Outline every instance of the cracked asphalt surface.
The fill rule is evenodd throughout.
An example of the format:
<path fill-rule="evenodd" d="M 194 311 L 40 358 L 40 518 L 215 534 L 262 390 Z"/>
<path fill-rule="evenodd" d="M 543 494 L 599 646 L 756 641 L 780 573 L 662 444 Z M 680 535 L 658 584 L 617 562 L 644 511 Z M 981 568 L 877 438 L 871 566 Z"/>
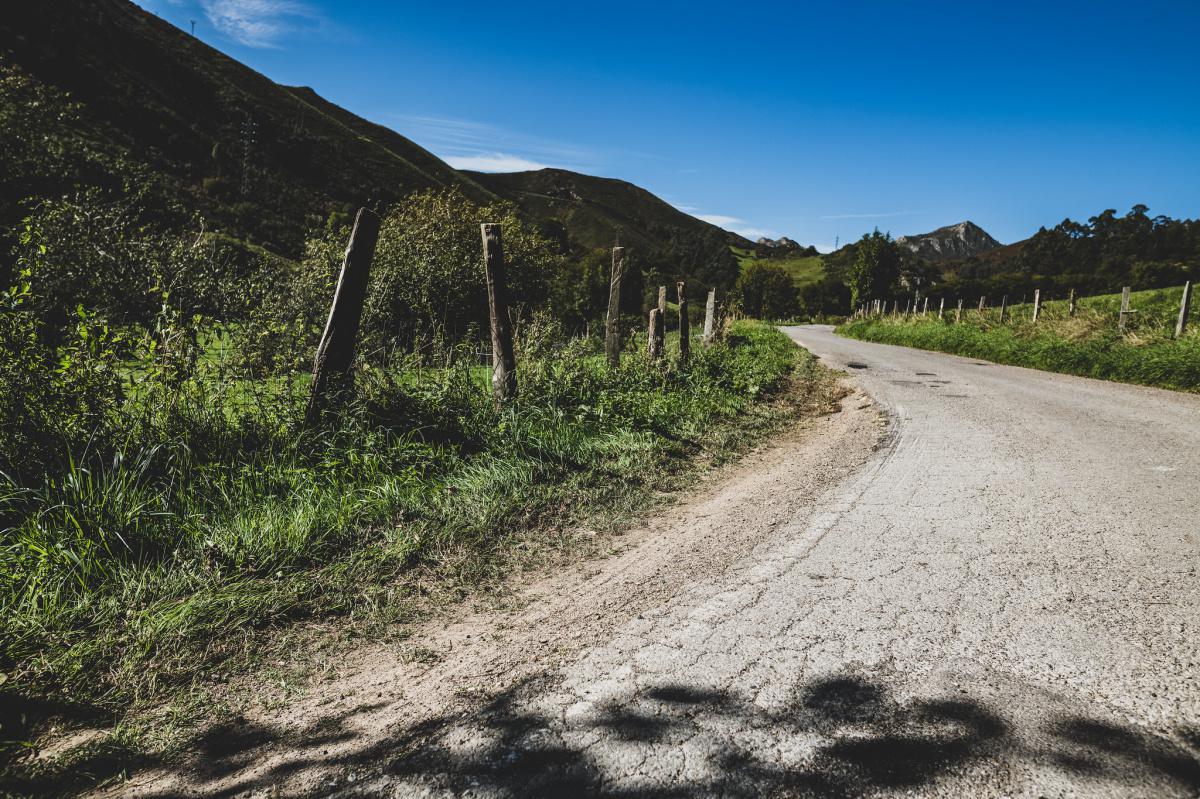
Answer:
<path fill-rule="evenodd" d="M 1200 396 L 1087 380 L 836 337 L 828 327 L 787 328 L 787 333 L 833 366 L 846 369 L 892 420 L 885 442 L 863 467 L 716 577 L 701 581 L 626 624 L 615 635 L 552 673 L 514 685 L 478 711 L 436 720 L 406 740 L 404 754 L 341 790 L 342 795 L 603 796 L 1195 796 L 1200 794 L 1200 698 L 1197 620 L 1200 616 Z"/>
<path fill-rule="evenodd" d="M 729 553 L 715 569 L 696 570 L 560 660 L 523 673 L 509 668 L 513 678 L 484 697 L 393 728 L 356 758 L 325 756 L 342 771 L 303 792 L 339 796 L 902 796 L 1185 797 L 1200 795 L 1200 654 L 1196 627 L 1200 612 L 1200 396 L 1087 380 L 835 337 L 829 327 L 787 328 L 787 333 L 832 366 L 845 369 L 890 420 L 873 455 L 864 434 L 844 467 L 827 459 L 832 476 L 789 495 L 805 467 L 764 461 L 760 490 L 716 495 L 681 519 L 683 531 L 713 524 L 699 536 L 662 539 L 709 553 L 713 536 L 729 536 Z M 863 429 L 861 393 L 822 430 Z M 576 597 L 545 608 L 574 626 Z M 274 779 L 315 762 L 294 758 L 270 771 Z M 336 724 L 328 730 L 328 747 L 351 735 Z M 379 688 L 404 681 L 380 673 Z M 624 565 L 612 573 L 635 576 L 638 569 Z M 548 635 L 533 629 L 527 648 Z"/>

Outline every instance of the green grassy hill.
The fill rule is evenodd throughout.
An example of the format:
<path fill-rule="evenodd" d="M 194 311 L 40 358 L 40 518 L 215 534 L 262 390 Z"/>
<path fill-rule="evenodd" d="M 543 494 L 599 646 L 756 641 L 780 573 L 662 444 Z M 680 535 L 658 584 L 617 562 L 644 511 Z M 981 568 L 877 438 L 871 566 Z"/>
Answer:
<path fill-rule="evenodd" d="M 803 256 L 762 259 L 757 258 L 751 250 L 733 246 L 732 251 L 738 259 L 740 265 L 743 269 L 748 263 L 760 260 L 782 268 L 790 275 L 798 288 L 818 283 L 827 275 L 823 256 Z"/>
<path fill-rule="evenodd" d="M 1129 306 L 1136 312 L 1129 317 L 1124 333 L 1117 329 L 1121 295 L 1109 294 L 1079 299 L 1077 313 L 1071 317 L 1066 299 L 1044 303 L 1037 322 L 1032 322 L 1032 305 L 1028 303 L 1008 307 L 1002 324 L 998 308 L 964 310 L 961 322 L 955 324 L 952 310 L 940 321 L 932 310 L 928 316 L 890 316 L 853 321 L 838 328 L 840 333 L 859 339 L 951 353 L 996 362 L 1103 379 L 1200 392 L 1200 321 L 1193 310 L 1189 328 L 1179 340 L 1173 337 L 1183 287 L 1134 292 Z M 957 305 L 948 299 L 947 306 Z"/>
<path fill-rule="evenodd" d="M 478 200 L 490 197 L 485 190 L 413 142 L 349 114 L 306 89 L 285 88 L 125 0 L 56 0 L 13 5 L 0 19 L 0 67 L 26 81 L 24 88 L 64 104 L 77 104 L 75 117 L 65 129 L 52 131 L 55 146 L 68 138 L 78 150 L 102 151 L 121 161 L 122 168 L 141 167 L 163 181 L 164 194 L 201 213 L 214 225 L 282 252 L 297 252 L 306 232 L 331 213 L 357 204 L 393 200 L 414 190 L 430 187 L 457 187 Z M 6 134 L 36 138 L 43 126 L 31 119 L 33 130 L 6 130 Z M 11 215 L 19 186 L 8 186 L 4 209 Z M 10 94 L 0 98 L 7 104 L 24 99 Z M 68 186 L 74 176 L 68 169 L 62 180 Z"/>
<path fill-rule="evenodd" d="M 59 196 L 80 187 L 103 186 L 123 195 L 130 186 L 155 193 L 149 207 L 176 205 L 183 216 L 198 211 L 212 228 L 289 256 L 298 255 L 307 233 L 363 204 L 387 204 L 422 188 L 457 188 L 473 200 L 487 203 L 502 194 L 551 233 L 581 250 L 611 246 L 617 236 L 661 274 L 687 276 L 708 285 L 730 286 L 738 271 L 727 244 L 750 245 L 744 239 L 679 211 L 649 192 L 627 182 L 555 170 L 502 175 L 460 172 L 401 134 L 350 113 L 305 87 L 284 87 L 126 0 L 56 0 L 18 4 L 0 16 L 0 117 L 7 139 L 0 143 L 0 230 L 11 230 L 28 209 L 30 198 Z"/>

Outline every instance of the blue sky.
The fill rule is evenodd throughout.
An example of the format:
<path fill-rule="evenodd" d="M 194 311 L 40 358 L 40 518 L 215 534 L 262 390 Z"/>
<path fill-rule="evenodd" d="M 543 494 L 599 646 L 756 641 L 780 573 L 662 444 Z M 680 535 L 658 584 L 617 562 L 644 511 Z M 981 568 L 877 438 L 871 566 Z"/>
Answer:
<path fill-rule="evenodd" d="M 197 36 L 284 84 L 310 86 L 335 103 L 400 132 L 457 166 L 504 171 L 548 165 L 633 181 L 690 213 L 753 237 L 785 235 L 826 249 L 878 227 L 900 236 L 971 218 L 1005 243 L 1024 238 L 1041 226 L 1141 203 L 1170 216 L 1200 217 L 1200 3 L 954 3 L 568 2 L 478 3 L 473 0 L 394 2 L 311 0 L 142 0 L 140 4 L 185 29 L 195 19 Z"/>

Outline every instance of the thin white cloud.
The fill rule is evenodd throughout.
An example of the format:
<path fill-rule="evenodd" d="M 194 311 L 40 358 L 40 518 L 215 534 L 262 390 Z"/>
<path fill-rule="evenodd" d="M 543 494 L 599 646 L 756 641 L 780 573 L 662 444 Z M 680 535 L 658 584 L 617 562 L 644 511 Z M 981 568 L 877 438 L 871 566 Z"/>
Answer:
<path fill-rule="evenodd" d="M 447 156 L 443 159 L 451 166 L 456 169 L 472 170 L 484 172 L 513 172 L 537 170 L 547 168 L 546 164 L 503 153 L 494 153 L 469 156 Z"/>
<path fill-rule="evenodd" d="M 730 231 L 749 239 L 766 238 L 777 238 L 778 234 L 775 231 L 754 227 L 741 218 L 726 215 L 712 214 L 693 214 L 696 218 Z"/>
<path fill-rule="evenodd" d="M 696 218 L 717 226 L 722 227 L 745 224 L 744 220 L 733 216 L 710 214 L 696 214 Z"/>
<path fill-rule="evenodd" d="M 456 168 L 477 169 L 483 171 L 517 171 L 555 167 L 588 172 L 597 166 L 597 156 L 589 150 L 549 139 L 515 132 L 490 124 L 458 119 L 391 114 L 387 116 L 399 132 L 427 148 Z"/>
<path fill-rule="evenodd" d="M 201 0 L 201 5 L 208 20 L 218 32 L 244 45 L 259 48 L 279 48 L 284 38 L 298 34 L 310 34 L 326 30 L 330 27 L 324 16 L 317 10 L 296 0 Z"/>
<path fill-rule="evenodd" d="M 888 218 L 914 214 L 919 212 L 911 211 L 894 211 L 896 212 L 872 213 L 857 213 L 830 215 L 823 215 L 818 218 L 822 220 Z"/>

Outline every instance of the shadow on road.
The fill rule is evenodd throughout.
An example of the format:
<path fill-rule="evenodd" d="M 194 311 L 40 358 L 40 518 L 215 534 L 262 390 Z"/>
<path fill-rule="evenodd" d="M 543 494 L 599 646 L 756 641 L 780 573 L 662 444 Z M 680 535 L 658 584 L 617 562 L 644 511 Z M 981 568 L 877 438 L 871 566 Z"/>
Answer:
<path fill-rule="evenodd" d="M 437 717 L 375 743 L 330 749 L 356 740 L 346 722 L 371 707 L 324 719 L 306 729 L 285 735 L 248 723 L 221 726 L 197 740 L 192 758 L 175 766 L 202 795 L 231 796 L 255 789 L 276 788 L 291 773 L 316 767 L 336 776 L 298 792 L 271 795 L 372 795 L 401 786 L 485 795 L 559 797 L 681 797 L 705 794 L 753 797 L 765 794 L 828 797 L 854 796 L 867 792 L 901 793 L 933 784 L 946 775 L 967 770 L 1007 769 L 1019 761 L 1055 770 L 1084 784 L 1128 790 L 1139 795 L 1190 794 L 1200 790 L 1199 734 L 1193 729 L 1178 730 L 1178 741 L 1082 714 L 1050 712 L 1035 730 L 1015 730 L 998 710 L 965 695 L 900 701 L 880 682 L 859 674 L 839 674 L 797 686 L 785 710 L 771 712 L 735 695 L 669 682 L 597 707 L 585 718 L 567 723 L 531 709 L 547 686 L 544 680 L 524 683 L 496 695 L 474 711 Z M 615 753 L 645 779 L 611 781 L 602 764 Z M 282 748 L 294 754 L 245 778 L 238 773 Z M 662 764 L 680 761 L 680 747 L 689 751 L 688 770 Z"/>

